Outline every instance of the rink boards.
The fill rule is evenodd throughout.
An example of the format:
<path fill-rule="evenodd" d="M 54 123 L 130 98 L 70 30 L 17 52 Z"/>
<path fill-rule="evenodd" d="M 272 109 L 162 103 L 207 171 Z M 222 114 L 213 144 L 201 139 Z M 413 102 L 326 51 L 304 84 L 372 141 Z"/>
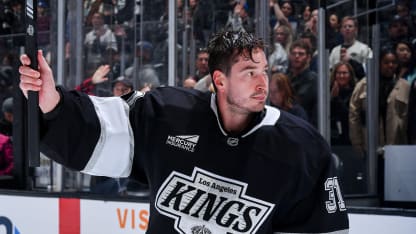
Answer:
<path fill-rule="evenodd" d="M 0 234 L 91 234 L 102 233 L 137 234 L 144 233 L 147 227 L 149 215 L 149 206 L 147 202 L 127 201 L 113 201 L 102 199 L 91 199 L 67 197 L 45 197 L 42 195 L 29 196 L 16 193 L 10 194 L 0 195 Z M 366 213 L 350 213 L 350 234 L 367 233 L 365 234 L 378 233 L 399 233 L 403 234 L 412 233 L 416 230 L 416 216 L 396 215 L 385 215 Z"/>

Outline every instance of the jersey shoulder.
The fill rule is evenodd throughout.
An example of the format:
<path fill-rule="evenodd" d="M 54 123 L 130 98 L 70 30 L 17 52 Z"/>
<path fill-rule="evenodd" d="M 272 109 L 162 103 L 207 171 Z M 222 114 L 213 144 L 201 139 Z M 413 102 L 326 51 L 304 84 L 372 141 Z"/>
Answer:
<path fill-rule="evenodd" d="M 273 127 L 271 137 L 276 143 L 275 149 L 285 154 L 284 158 L 292 163 L 301 163 L 303 162 L 308 163 L 312 161 L 317 162 L 326 161 L 331 153 L 328 143 L 325 140 L 320 134 L 310 123 L 290 113 L 281 110 L 280 116 Z"/>

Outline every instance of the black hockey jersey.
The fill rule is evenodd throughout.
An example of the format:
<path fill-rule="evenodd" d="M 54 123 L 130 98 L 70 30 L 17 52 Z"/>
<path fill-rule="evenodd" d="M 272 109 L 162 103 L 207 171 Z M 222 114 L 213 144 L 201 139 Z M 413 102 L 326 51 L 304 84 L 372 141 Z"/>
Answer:
<path fill-rule="evenodd" d="M 309 124 L 298 118 L 267 105 L 255 123 L 241 135 L 230 136 L 223 130 L 217 109 L 215 95 L 165 86 L 144 94 L 137 92 L 126 97 L 127 104 L 118 97 L 108 98 L 90 97 L 82 93 L 60 90 L 62 100 L 54 111 L 44 115 L 41 149 L 47 156 L 71 168 L 95 175 L 119 177 L 127 175 L 150 184 L 150 219 L 147 233 L 153 234 L 184 233 L 268 233 L 348 233 L 348 216 L 329 148 L 326 142 Z"/>

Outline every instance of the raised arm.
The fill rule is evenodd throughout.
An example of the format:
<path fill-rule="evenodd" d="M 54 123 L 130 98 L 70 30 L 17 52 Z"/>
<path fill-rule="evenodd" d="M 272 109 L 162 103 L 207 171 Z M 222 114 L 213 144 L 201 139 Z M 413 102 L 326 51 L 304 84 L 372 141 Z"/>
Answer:
<path fill-rule="evenodd" d="M 129 122 L 129 108 L 126 102 L 118 97 L 100 97 L 90 96 L 77 91 L 68 91 L 61 87 L 56 88 L 51 69 L 40 51 L 38 54 L 39 71 L 29 68 L 30 60 L 25 54 L 21 56 L 22 65 L 19 69 L 20 77 L 20 88 L 27 97 L 28 90 L 39 91 L 39 106 L 44 114 L 40 120 L 41 130 L 41 152 L 55 161 L 69 168 L 91 174 L 112 177 L 124 177 L 130 174 L 134 146 L 133 137 Z"/>

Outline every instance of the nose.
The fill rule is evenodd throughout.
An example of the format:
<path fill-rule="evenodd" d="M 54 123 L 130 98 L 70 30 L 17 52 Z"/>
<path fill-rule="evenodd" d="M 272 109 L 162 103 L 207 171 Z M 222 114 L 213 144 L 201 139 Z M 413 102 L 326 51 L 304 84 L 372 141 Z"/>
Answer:
<path fill-rule="evenodd" d="M 267 90 L 269 80 L 268 82 L 268 75 L 266 74 L 258 74 L 256 78 L 258 78 L 255 80 L 258 80 L 258 85 L 256 87 L 257 90 Z"/>

